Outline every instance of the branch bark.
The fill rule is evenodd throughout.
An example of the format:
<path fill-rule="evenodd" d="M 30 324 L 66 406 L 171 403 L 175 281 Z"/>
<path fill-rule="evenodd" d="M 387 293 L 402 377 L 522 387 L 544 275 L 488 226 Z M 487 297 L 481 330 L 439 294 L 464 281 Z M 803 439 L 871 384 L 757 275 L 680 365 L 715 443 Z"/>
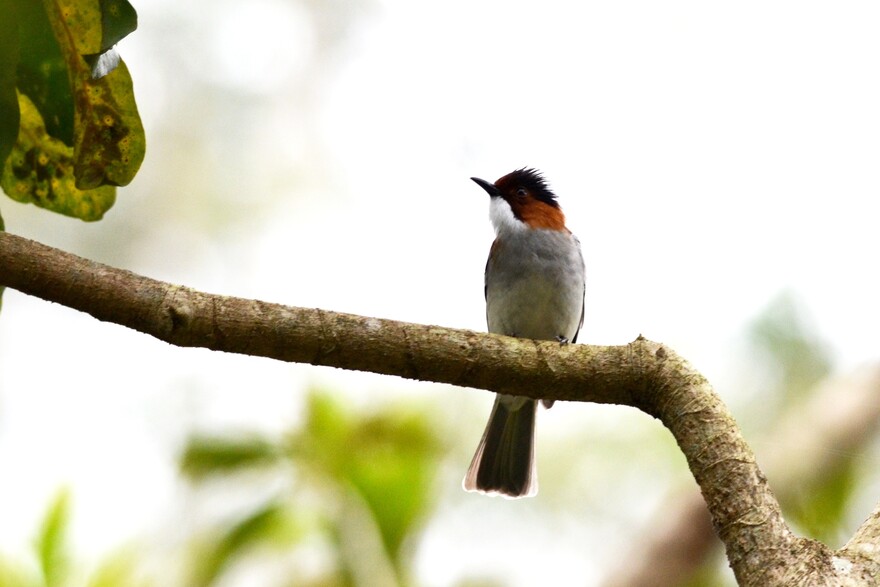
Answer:
<path fill-rule="evenodd" d="M 762 444 L 766 446 L 759 456 L 782 504 L 795 500 L 798 493 L 811 491 L 828 476 L 834 474 L 875 436 L 880 425 L 880 364 L 871 364 L 842 377 L 833 377 L 823 382 L 804 405 L 790 411 L 774 427 L 770 436 Z M 604 587 L 635 587 L 649 584 L 653 587 L 671 587 L 685 583 L 714 551 L 717 545 L 709 516 L 702 499 L 697 493 L 688 491 L 672 497 L 640 534 L 640 541 L 610 574 Z M 863 555 L 863 549 L 873 549 L 880 543 L 880 529 L 876 520 L 880 513 L 879 508 L 838 555 L 841 560 Z"/>
<path fill-rule="evenodd" d="M 702 492 L 713 521 L 714 529 L 726 546 L 728 559 L 741 585 L 858 585 L 876 574 L 877 554 L 863 547 L 877 536 L 871 519 L 859 533 L 858 553 L 841 564 L 830 549 L 816 542 L 794 536 L 784 522 L 779 505 L 731 415 L 705 379 L 671 349 L 641 337 L 626 346 L 565 345 L 374 318 L 210 294 L 159 281 L 96 263 L 8 233 L 0 233 L 0 284 L 92 315 L 97 319 L 127 326 L 177 346 L 193 346 L 281 360 L 372 372 L 540 398 L 631 405 L 659 419 L 674 435 Z"/>

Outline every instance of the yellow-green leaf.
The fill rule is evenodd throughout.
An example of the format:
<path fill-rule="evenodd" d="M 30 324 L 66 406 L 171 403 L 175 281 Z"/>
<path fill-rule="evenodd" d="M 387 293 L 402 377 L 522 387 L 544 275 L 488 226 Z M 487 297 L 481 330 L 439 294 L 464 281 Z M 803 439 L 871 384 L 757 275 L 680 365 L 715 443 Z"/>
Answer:
<path fill-rule="evenodd" d="M 79 54 L 91 54 L 100 52 L 102 39 L 101 12 L 99 0 L 44 0 L 43 2 L 50 19 L 58 37 L 56 26 L 61 26 L 68 36 L 65 40 L 59 39 L 59 43 L 63 45 L 71 41 Z"/>
<path fill-rule="evenodd" d="M 76 120 L 74 130 L 75 175 L 79 189 L 89 189 L 104 185 L 126 185 L 133 179 L 143 160 L 145 152 L 145 140 L 144 131 L 137 110 L 130 75 L 124 62 L 120 61 L 118 67 L 109 74 L 97 80 L 90 77 L 81 78 L 74 88 L 76 108 Z"/>
<path fill-rule="evenodd" d="M 115 201 L 115 187 L 107 186 L 84 191 L 75 186 L 73 149 L 48 134 L 40 113 L 26 95 L 18 94 L 21 113 L 21 122 L 18 139 L 0 177 L 0 184 L 7 195 L 20 202 L 30 203 L 59 213 L 89 221 L 99 220 Z"/>
<path fill-rule="evenodd" d="M 70 0 L 44 0 L 50 22 L 66 62 L 73 92 L 75 108 L 74 135 L 74 172 L 77 188 L 85 190 L 107 185 L 127 185 L 133 178 L 139 168 L 145 153 L 144 131 L 138 114 L 129 73 L 123 62 L 109 74 L 99 79 L 92 79 L 92 70 L 82 55 L 99 53 L 101 49 L 101 11 L 98 0 L 87 2 L 74 2 Z"/>

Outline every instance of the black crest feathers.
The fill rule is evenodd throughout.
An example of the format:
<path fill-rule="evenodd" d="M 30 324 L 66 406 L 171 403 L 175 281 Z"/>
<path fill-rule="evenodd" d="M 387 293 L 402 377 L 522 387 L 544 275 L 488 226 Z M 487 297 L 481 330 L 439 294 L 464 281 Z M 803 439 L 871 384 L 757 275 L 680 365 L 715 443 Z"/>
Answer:
<path fill-rule="evenodd" d="M 521 187 L 526 189 L 535 198 L 557 208 L 559 207 L 556 195 L 553 193 L 541 172 L 533 168 L 525 167 L 514 171 L 501 178 L 496 181 L 495 185 L 503 191 L 514 191 Z"/>

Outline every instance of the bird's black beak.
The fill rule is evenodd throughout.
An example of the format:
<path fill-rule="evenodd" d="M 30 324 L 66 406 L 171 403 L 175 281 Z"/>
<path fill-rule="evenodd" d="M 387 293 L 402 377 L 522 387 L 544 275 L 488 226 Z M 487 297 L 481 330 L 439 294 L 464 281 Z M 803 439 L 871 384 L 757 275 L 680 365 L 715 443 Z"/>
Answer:
<path fill-rule="evenodd" d="M 498 188 L 493 184 L 489 182 L 479 178 L 475 177 L 470 178 L 481 187 L 492 197 L 499 197 L 501 194 Z"/>

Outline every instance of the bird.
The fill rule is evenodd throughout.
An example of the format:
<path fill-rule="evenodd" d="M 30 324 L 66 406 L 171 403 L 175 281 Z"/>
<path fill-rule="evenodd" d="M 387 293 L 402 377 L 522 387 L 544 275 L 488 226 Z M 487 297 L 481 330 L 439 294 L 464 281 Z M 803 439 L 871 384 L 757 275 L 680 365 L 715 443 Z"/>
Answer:
<path fill-rule="evenodd" d="M 485 269 L 484 291 L 488 332 L 515 337 L 557 341 L 562 344 L 575 343 L 584 319 L 585 267 L 579 239 L 566 227 L 565 218 L 555 195 L 541 172 L 525 166 L 491 182 L 475 177 L 470 178 L 490 195 L 490 217 L 496 237 L 491 246 Z M 496 397 L 487 425 L 463 482 L 464 490 L 512 498 L 534 496 L 538 489 L 534 452 L 535 423 L 538 401 L 531 398 L 498 393 Z M 548 409 L 553 400 L 541 400 Z"/>

